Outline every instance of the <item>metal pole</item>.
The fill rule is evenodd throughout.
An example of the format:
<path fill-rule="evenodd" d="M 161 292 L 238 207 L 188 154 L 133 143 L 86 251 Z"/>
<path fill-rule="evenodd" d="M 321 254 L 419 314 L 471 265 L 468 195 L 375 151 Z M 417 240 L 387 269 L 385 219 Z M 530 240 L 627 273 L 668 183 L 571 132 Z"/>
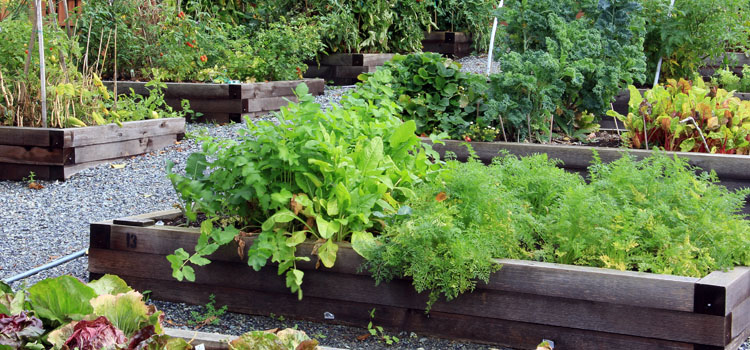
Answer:
<path fill-rule="evenodd" d="M 657 64 L 657 67 L 654 80 L 653 87 L 656 87 L 658 84 L 663 58 L 664 57 L 660 57 Z M 668 12 L 668 18 L 670 18 L 674 6 L 675 0 L 671 0 L 670 6 Z"/>
<path fill-rule="evenodd" d="M 487 62 L 487 70 L 486 74 L 488 77 L 491 73 L 492 63 L 493 52 L 494 48 L 494 44 L 498 21 L 497 17 L 495 17 L 493 23 L 493 25 L 491 33 L 490 43 Z M 502 8 L 504 4 L 504 0 L 500 0 L 499 8 Z"/>
<path fill-rule="evenodd" d="M 14 276 L 2 281 L 8 284 L 28 277 L 36 274 L 45 270 L 55 267 L 72 260 L 79 258 L 87 253 L 87 249 L 81 250 L 51 262 L 28 271 Z"/>
<path fill-rule="evenodd" d="M 43 128 L 47 128 L 47 115 L 46 92 L 46 77 L 45 62 L 44 41 L 43 34 L 42 11 L 42 0 L 35 0 L 36 10 L 36 19 L 37 27 L 39 52 L 40 66 L 40 76 L 42 119 Z"/>

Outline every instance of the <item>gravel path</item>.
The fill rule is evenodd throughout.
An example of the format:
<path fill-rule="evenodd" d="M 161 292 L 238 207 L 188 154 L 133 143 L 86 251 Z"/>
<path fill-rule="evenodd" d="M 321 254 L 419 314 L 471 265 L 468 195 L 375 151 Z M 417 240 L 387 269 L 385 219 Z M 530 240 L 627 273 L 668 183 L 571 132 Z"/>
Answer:
<path fill-rule="evenodd" d="M 108 163 L 83 171 L 64 182 L 40 182 L 45 188 L 38 190 L 29 189 L 24 182 L 0 181 L 0 278 L 7 278 L 71 253 L 88 247 L 88 223 L 160 210 L 171 209 L 178 199 L 169 181 L 165 176 L 164 167 L 167 160 L 174 162 L 179 169 L 190 153 L 199 150 L 199 144 L 193 136 L 202 135 L 233 139 L 243 124 L 215 125 L 202 125 L 188 124 L 187 139 L 162 151 L 115 162 L 117 168 Z M 372 337 L 364 341 L 357 341 L 356 337 L 367 333 L 366 329 L 341 326 L 323 323 L 302 322 L 274 317 L 226 313 L 220 319 L 219 325 L 202 327 L 201 331 L 238 335 L 246 331 L 297 326 L 319 340 L 323 345 L 349 349 L 461 349 L 466 350 L 499 349 L 485 345 L 451 341 L 409 333 L 388 333 L 402 338 L 399 343 L 389 346 Z M 68 274 L 87 280 L 87 259 L 83 257 L 13 284 L 16 288 L 22 283 L 29 285 L 42 279 Z M 185 324 L 192 319 L 191 311 L 202 312 L 202 307 L 158 301 L 153 301 L 159 308 L 165 311 L 172 327 L 189 328 Z M 327 107 L 350 88 L 327 88 L 325 96 L 317 97 L 316 101 Z M 485 58 L 470 57 L 460 60 L 465 70 L 482 72 Z M 746 342 L 741 349 L 750 350 L 750 342 Z"/>

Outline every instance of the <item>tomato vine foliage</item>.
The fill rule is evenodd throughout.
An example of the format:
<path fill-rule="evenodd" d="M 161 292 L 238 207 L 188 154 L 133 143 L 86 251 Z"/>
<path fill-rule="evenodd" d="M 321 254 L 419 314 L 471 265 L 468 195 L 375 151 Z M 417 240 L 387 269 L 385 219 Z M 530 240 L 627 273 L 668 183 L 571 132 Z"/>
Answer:
<path fill-rule="evenodd" d="M 645 31 L 640 2 L 631 0 L 541 1 L 520 0 L 511 2 L 505 7 L 498 9 L 498 18 L 506 22 L 502 29 L 504 38 L 497 50 L 500 62 L 512 62 L 503 66 L 503 71 L 494 76 L 491 86 L 493 98 L 496 102 L 490 105 L 490 111 L 504 118 L 508 117 L 512 128 L 511 133 L 530 135 L 539 128 L 533 125 L 548 125 L 552 122 L 566 134 L 573 135 L 575 128 L 587 130 L 593 119 L 592 114 L 603 114 L 622 87 L 645 80 L 645 57 L 642 50 Z"/>
<path fill-rule="evenodd" d="M 182 249 L 169 256 L 175 278 L 194 280 L 194 271 L 191 265 L 204 265 L 211 262 L 205 257 L 245 233 L 259 233 L 248 250 L 248 264 L 258 271 L 270 260 L 278 265 L 278 274 L 285 274 L 288 288 L 302 296 L 301 286 L 304 272 L 296 268 L 296 262 L 309 259 L 295 255 L 296 248 L 308 239 L 315 240 L 318 259 L 326 267 L 334 266 L 338 249 L 338 242 L 372 236 L 372 232 L 381 229 L 378 218 L 397 214 L 403 201 L 415 197 L 412 187 L 434 172 L 439 166 L 431 161 L 438 154 L 415 137 L 416 124 L 412 121 L 402 122 L 396 113 L 398 109 L 393 102 L 382 100 L 377 106 L 355 94 L 345 97 L 341 106 L 323 112 L 308 91 L 306 85 L 300 84 L 295 91 L 301 103 L 288 105 L 277 116 L 278 124 L 272 122 L 248 123 L 248 128 L 239 141 L 225 140 L 204 143 L 202 152 L 193 153 L 188 160 L 184 176 L 173 172 L 171 163 L 168 168 L 169 176 L 184 202 L 186 218 L 196 221 L 196 212 L 203 212 L 209 218 L 201 223 L 201 237 L 192 256 Z"/>

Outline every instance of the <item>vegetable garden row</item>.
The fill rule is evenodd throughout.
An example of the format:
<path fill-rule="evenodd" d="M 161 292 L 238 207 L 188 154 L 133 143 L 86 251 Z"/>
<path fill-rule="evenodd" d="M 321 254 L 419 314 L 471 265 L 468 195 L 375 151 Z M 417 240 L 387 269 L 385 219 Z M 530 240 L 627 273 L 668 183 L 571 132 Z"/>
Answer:
<path fill-rule="evenodd" d="M 210 1 L 160 2 L 134 0 L 111 3 L 95 0 L 74 11 L 61 27 L 56 14 L 44 26 L 47 78 L 40 84 L 33 23 L 25 16 L 29 6 L 6 6 L 0 26 L 10 37 L 0 43 L 0 136 L 0 178 L 20 179 L 33 170 L 43 178 L 65 178 L 84 166 L 159 149 L 183 137 L 185 117 L 230 122 L 274 112 L 272 120 L 251 120 L 238 140 L 212 139 L 189 157 L 184 170 L 167 163 L 165 172 L 182 200 L 178 209 L 90 224 L 89 272 L 117 290 L 98 291 L 96 283 L 74 285 L 85 311 L 60 311 L 34 298 L 39 289 L 14 294 L 6 287 L 0 299 L 0 314 L 26 318 L 16 323 L 64 325 L 71 335 L 51 338 L 44 329 L 12 334 L 18 344 L 70 345 L 77 327 L 107 313 L 96 306 L 105 293 L 114 305 L 134 294 L 109 273 L 163 301 L 204 302 L 209 290 L 233 311 L 257 314 L 275 313 L 311 319 L 333 311 L 337 322 L 365 326 L 371 308 L 386 316 L 385 327 L 531 349 L 543 339 L 553 339 L 559 349 L 737 349 L 750 335 L 750 222 L 746 218 L 750 178 L 750 102 L 743 99 L 750 86 L 741 56 L 726 53 L 750 49 L 750 9 L 744 0 L 682 2 L 619 0 L 507 1 L 499 8 L 489 1 L 241 1 L 218 5 Z M 499 20 L 494 53 L 502 69 L 487 76 L 462 71 L 459 63 L 436 53 L 415 53 L 435 40 L 466 53 L 465 35 L 424 34 L 433 30 L 470 32 L 475 51 L 487 50 L 493 16 Z M 115 336 L 115 343 L 162 342 L 153 310 L 136 326 L 95 324 Z M 627 149 L 552 145 L 557 140 L 588 141 L 609 117 Z M 332 109 L 322 110 L 313 97 L 324 93 L 323 79 L 303 79 L 315 74 L 340 83 L 359 81 Z M 48 87 L 46 115 L 40 102 L 40 86 Z M 623 108 L 613 105 L 624 90 Z"/>

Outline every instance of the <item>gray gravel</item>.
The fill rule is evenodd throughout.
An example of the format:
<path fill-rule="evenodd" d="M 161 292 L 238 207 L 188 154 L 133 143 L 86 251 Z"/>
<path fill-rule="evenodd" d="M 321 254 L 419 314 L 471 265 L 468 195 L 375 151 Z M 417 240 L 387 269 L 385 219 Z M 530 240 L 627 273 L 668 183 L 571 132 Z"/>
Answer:
<path fill-rule="evenodd" d="M 190 153 L 199 150 L 199 142 L 192 136 L 162 151 L 112 163 L 125 166 L 121 169 L 105 164 L 81 172 L 64 182 L 40 182 L 46 188 L 32 191 L 22 182 L 0 181 L 0 278 L 7 278 L 71 253 L 88 247 L 88 224 L 92 222 L 171 208 L 179 200 L 164 172 L 165 161 L 169 160 L 181 167 Z M 202 327 L 201 331 L 238 335 L 247 331 L 297 326 L 328 346 L 351 349 L 456 349 L 473 350 L 498 348 L 485 345 L 451 341 L 409 333 L 388 333 L 402 338 L 398 344 L 388 346 L 373 337 L 359 342 L 356 337 L 367 333 L 366 329 L 282 319 L 278 317 L 256 316 L 227 313 L 220 318 L 220 325 Z M 67 274 L 86 280 L 88 260 L 83 257 L 13 284 L 16 288 L 22 283 L 29 285 L 43 279 Z M 192 318 L 190 311 L 202 312 L 202 307 L 159 301 L 153 301 L 159 308 L 165 311 L 172 327 L 189 329 L 187 322 Z M 215 125 L 202 125 L 188 124 L 187 135 L 207 135 L 224 138 L 235 138 L 243 124 Z M 338 99 L 349 87 L 326 88 L 326 95 L 315 99 L 325 108 Z M 464 70 L 482 72 L 486 58 L 468 57 L 460 60 Z M 750 340 L 742 346 L 740 350 L 750 350 Z"/>
<path fill-rule="evenodd" d="M 64 182 L 40 181 L 44 188 L 40 190 L 30 190 L 25 182 L 0 181 L 0 278 L 8 278 L 66 255 L 88 247 L 88 224 L 92 222 L 168 209 L 178 202 L 178 198 L 165 174 L 164 168 L 167 160 L 173 161 L 178 169 L 184 163 L 190 153 L 199 150 L 199 141 L 190 136 L 203 135 L 225 138 L 235 138 L 244 124 L 215 125 L 187 124 L 187 139 L 162 151 L 101 165 L 81 172 Z M 260 316 L 227 313 L 221 317 L 220 325 L 203 327 L 201 331 L 238 335 L 247 331 L 296 326 L 320 340 L 323 345 L 351 349 L 461 349 L 470 350 L 493 349 L 485 345 L 449 341 L 415 334 L 392 334 L 404 339 L 390 347 L 375 338 L 359 341 L 355 337 L 368 333 L 366 329 L 321 323 L 303 322 Z M 83 257 L 12 284 L 15 289 L 22 284 L 30 285 L 44 278 L 71 275 L 84 280 L 88 279 L 87 258 Z M 201 307 L 158 301 L 153 302 L 168 315 L 172 327 L 182 328 L 191 318 L 190 311 L 201 311 Z M 326 95 L 315 99 L 325 106 L 338 99 L 349 88 L 332 88 L 326 90 Z M 116 169 L 113 164 L 125 166 Z"/>

